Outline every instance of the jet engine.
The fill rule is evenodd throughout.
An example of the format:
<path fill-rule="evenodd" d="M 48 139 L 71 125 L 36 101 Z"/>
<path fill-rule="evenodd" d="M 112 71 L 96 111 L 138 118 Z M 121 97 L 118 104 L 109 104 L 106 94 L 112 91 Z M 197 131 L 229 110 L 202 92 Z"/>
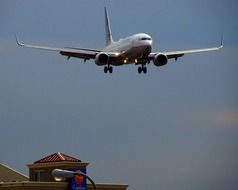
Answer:
<path fill-rule="evenodd" d="M 158 53 L 158 54 L 155 55 L 153 59 L 154 65 L 159 66 L 157 67 L 165 65 L 168 63 L 168 57 L 166 55 Z"/>
<path fill-rule="evenodd" d="M 95 58 L 95 63 L 98 65 L 104 65 L 108 64 L 109 59 L 109 55 L 103 52 L 99 53 L 98 53 Z"/>

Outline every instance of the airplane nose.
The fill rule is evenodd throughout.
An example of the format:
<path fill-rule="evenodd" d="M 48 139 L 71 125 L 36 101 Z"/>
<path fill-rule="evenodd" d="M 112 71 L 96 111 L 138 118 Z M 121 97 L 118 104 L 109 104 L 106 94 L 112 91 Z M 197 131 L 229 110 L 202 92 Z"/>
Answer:
<path fill-rule="evenodd" d="M 152 47 L 152 40 L 150 41 L 146 41 L 146 45 L 149 51 L 151 51 Z"/>
<path fill-rule="evenodd" d="M 152 40 L 145 40 L 147 41 L 143 41 L 143 44 L 146 46 L 152 46 Z"/>
<path fill-rule="evenodd" d="M 153 43 L 151 39 L 149 42 L 148 40 L 148 45 L 152 46 L 152 42 Z"/>
<path fill-rule="evenodd" d="M 145 51 L 149 53 L 151 52 L 152 48 L 152 43 L 151 42 L 147 42 L 144 47 L 145 47 Z"/>

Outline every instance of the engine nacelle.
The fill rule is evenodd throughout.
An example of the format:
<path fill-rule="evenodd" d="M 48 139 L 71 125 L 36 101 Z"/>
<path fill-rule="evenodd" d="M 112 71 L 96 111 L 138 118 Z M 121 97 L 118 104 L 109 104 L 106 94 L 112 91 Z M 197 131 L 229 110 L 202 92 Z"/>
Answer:
<path fill-rule="evenodd" d="M 154 65 L 159 66 L 157 67 L 165 65 L 168 63 L 168 57 L 166 55 L 162 54 L 156 54 L 153 59 Z"/>
<path fill-rule="evenodd" d="M 109 60 L 109 55 L 103 52 L 102 52 L 98 54 L 97 54 L 95 58 L 95 63 L 98 65 L 104 65 L 108 64 Z"/>

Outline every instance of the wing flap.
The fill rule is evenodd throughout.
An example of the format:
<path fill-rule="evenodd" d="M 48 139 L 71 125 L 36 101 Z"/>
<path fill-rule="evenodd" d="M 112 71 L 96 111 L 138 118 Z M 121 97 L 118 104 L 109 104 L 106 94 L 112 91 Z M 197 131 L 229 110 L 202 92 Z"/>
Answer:
<path fill-rule="evenodd" d="M 80 51 L 80 52 L 71 51 L 63 50 L 65 51 L 60 51 L 59 53 L 64 56 L 71 57 L 79 58 L 84 59 L 94 59 L 97 53 L 93 52 L 84 52 Z"/>

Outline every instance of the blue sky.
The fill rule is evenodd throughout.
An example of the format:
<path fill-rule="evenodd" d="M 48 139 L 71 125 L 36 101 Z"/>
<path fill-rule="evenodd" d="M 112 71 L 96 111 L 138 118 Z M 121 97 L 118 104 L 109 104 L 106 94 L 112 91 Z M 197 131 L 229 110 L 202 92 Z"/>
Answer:
<path fill-rule="evenodd" d="M 160 189 L 173 190 L 184 189 L 202 190 L 238 189 L 238 162 L 238 108 L 237 61 L 238 43 L 237 0 L 214 0 L 208 1 L 182 0 L 178 1 L 166 0 L 133 0 L 129 1 L 69 0 L 40 0 L 0 0 L 0 130 L 0 162 L 27 174 L 25 165 L 57 151 L 63 152 L 89 162 L 89 173 L 97 182 L 126 183 L 130 185 L 129 189 Z M 146 32 L 153 37 L 154 51 L 178 50 L 216 46 L 220 43 L 221 32 L 223 33 L 225 48 L 218 52 L 190 55 L 182 58 L 175 62 L 171 60 L 168 65 L 159 68 L 150 63 L 147 75 L 138 75 L 136 66 L 132 65 L 120 67 L 115 67 L 112 75 L 102 73 L 104 68 L 96 66 L 93 61 L 85 62 L 73 58 L 68 61 L 57 53 L 20 48 L 15 45 L 14 32 L 25 42 L 59 47 L 76 46 L 99 48 L 104 47 L 104 17 L 103 8 L 106 4 L 108 8 L 114 40 L 140 32 Z"/>

